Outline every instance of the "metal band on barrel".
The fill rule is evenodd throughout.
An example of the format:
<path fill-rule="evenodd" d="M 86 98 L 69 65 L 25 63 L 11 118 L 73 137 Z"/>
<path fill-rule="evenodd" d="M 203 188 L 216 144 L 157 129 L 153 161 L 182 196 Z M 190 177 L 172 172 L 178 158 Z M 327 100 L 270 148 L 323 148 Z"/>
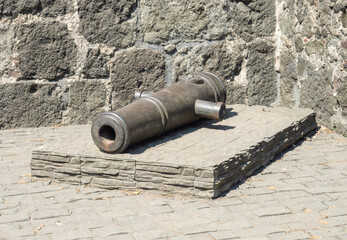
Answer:
<path fill-rule="evenodd" d="M 224 103 L 226 100 L 226 88 L 222 80 L 217 76 L 213 73 L 209 72 L 205 72 L 201 74 L 206 74 L 212 76 L 216 79 L 217 79 L 217 80 L 220 84 L 223 89 L 224 92 L 223 93 L 224 102 L 223 100 Z"/>
<path fill-rule="evenodd" d="M 150 96 L 146 96 L 141 99 L 143 99 L 152 102 L 157 108 L 158 109 L 161 116 L 162 122 L 162 126 L 158 134 L 159 135 L 163 133 L 167 127 L 168 122 L 169 118 L 168 113 L 166 108 L 161 101 L 154 97 Z"/>
<path fill-rule="evenodd" d="M 199 74 L 195 74 L 201 78 L 210 85 L 213 91 L 215 98 L 215 102 L 219 102 L 220 100 L 220 95 L 219 91 L 217 87 L 212 80 L 211 82 L 209 78 L 208 80 L 208 77 L 201 74 L 201 75 Z"/>

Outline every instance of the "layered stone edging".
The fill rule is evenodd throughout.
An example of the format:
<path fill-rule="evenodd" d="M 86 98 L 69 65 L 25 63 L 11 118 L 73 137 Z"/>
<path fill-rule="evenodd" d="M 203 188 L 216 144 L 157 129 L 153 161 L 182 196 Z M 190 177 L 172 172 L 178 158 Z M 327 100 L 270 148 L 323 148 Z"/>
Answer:
<path fill-rule="evenodd" d="M 268 108 L 259 106 L 249 107 L 241 105 L 232 105 L 233 112 L 229 111 L 227 120 L 212 125 L 210 121 L 203 121 L 175 131 L 158 139 L 150 140 L 143 144 L 131 148 L 128 152 L 121 154 L 108 154 L 100 152 L 88 138 L 89 126 L 83 126 L 75 131 L 68 131 L 62 138 L 62 143 L 51 146 L 44 146 L 39 150 L 33 151 L 31 167 L 33 176 L 51 178 L 70 183 L 87 185 L 109 189 L 150 189 L 197 196 L 202 197 L 217 197 L 234 186 L 241 180 L 247 177 L 276 157 L 280 153 L 316 127 L 315 115 L 311 110 L 303 109 Z M 70 134 L 78 134 L 79 138 L 72 138 Z M 83 143 L 74 145 L 68 141 Z"/>

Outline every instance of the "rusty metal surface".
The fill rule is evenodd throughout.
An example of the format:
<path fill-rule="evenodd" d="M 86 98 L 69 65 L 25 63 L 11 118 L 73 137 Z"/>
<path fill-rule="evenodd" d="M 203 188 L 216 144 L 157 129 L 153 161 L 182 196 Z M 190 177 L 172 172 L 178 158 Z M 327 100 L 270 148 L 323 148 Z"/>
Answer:
<path fill-rule="evenodd" d="M 94 120 L 91 130 L 93 139 L 96 145 L 102 150 L 106 152 L 123 152 L 128 146 L 161 134 L 167 131 L 197 120 L 203 117 L 214 119 L 218 121 L 224 119 L 226 93 L 224 84 L 217 76 L 211 73 L 205 72 L 187 76 L 186 80 L 177 83 L 160 91 L 153 93 L 145 92 L 142 90 L 135 92 L 135 99 L 138 99 L 130 104 L 113 112 L 105 112 L 101 114 Z"/>

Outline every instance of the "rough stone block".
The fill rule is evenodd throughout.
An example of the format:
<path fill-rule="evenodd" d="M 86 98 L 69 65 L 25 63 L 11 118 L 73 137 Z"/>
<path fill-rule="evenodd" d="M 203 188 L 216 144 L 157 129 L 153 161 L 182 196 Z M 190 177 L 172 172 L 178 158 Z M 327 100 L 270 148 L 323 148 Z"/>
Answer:
<path fill-rule="evenodd" d="M 89 80 L 91 81 L 80 81 L 72 82 L 70 88 L 70 96 L 68 108 L 69 112 L 67 121 L 71 124 L 82 124 L 89 123 L 101 112 L 105 111 L 105 107 L 107 106 L 107 90 L 105 84 L 100 81 Z"/>
<path fill-rule="evenodd" d="M 295 32 L 295 24 L 293 24 L 295 21 L 295 16 L 296 15 L 292 14 L 292 8 L 291 8 L 293 4 L 290 4 L 290 8 L 286 9 L 286 11 L 282 11 L 280 15 L 279 13 L 278 22 L 279 26 L 281 29 L 284 35 L 285 35 L 290 38 L 293 37 L 293 36 Z"/>
<path fill-rule="evenodd" d="M 315 40 L 314 41 L 307 43 L 305 47 L 305 50 L 308 55 L 314 54 L 318 54 L 323 55 L 324 53 L 324 45 L 321 41 Z"/>
<path fill-rule="evenodd" d="M 214 183 L 213 178 L 210 182 L 194 181 L 194 187 L 196 188 L 203 189 L 207 189 L 209 190 L 214 188 Z"/>
<path fill-rule="evenodd" d="M 185 176 L 194 176 L 195 172 L 195 169 L 191 168 L 184 168 L 182 172 L 182 175 Z"/>
<path fill-rule="evenodd" d="M 32 168 L 31 171 L 32 176 L 39 177 L 51 177 L 49 172 L 48 172 L 44 169 L 40 170 L 42 169 L 36 169 Z"/>
<path fill-rule="evenodd" d="M 157 182 L 163 182 L 167 180 L 168 179 L 178 179 L 184 181 L 188 181 L 186 180 L 193 182 L 195 178 L 194 176 L 186 176 L 179 174 L 173 174 L 157 172 L 145 171 L 141 170 L 136 167 L 135 179 L 141 181 L 151 181 L 156 178 Z"/>
<path fill-rule="evenodd" d="M 52 154 L 45 154 L 38 152 L 33 152 L 32 157 L 32 159 L 43 161 L 46 161 L 54 163 L 70 163 L 71 157 L 66 155 Z M 80 162 L 77 163 L 80 164 Z"/>
<path fill-rule="evenodd" d="M 301 107 L 305 107 L 310 108 L 316 110 L 317 114 L 317 119 L 318 123 L 323 123 L 330 128 L 335 128 L 332 118 L 334 114 L 334 108 L 337 104 L 336 98 L 332 95 L 333 89 L 331 85 L 332 71 L 329 67 L 325 66 L 316 70 L 316 66 L 315 66 L 307 62 L 307 73 L 308 75 L 306 81 L 303 80 L 301 90 L 304 94 L 302 94 L 300 99 Z"/>
<path fill-rule="evenodd" d="M 54 80 L 74 74 L 74 68 L 76 64 L 76 46 L 67 29 L 66 25 L 55 21 L 51 22 L 45 22 L 33 23 L 26 25 L 17 25 L 15 29 L 16 38 L 19 40 L 15 47 L 18 54 L 18 61 L 19 79 L 41 79 Z"/>
<path fill-rule="evenodd" d="M 82 171 L 82 174 L 93 175 L 104 175 L 105 171 L 104 169 L 96 168 L 97 167 L 93 167 L 87 168 L 89 167 L 83 167 L 81 171 Z M 117 171 L 115 175 L 118 175 L 119 173 L 119 171 L 118 170 L 114 170 Z"/>
<path fill-rule="evenodd" d="M 49 178 L 57 180 L 61 182 L 66 182 L 74 184 L 81 184 L 81 176 L 79 175 L 75 175 L 67 173 L 61 173 L 52 171 L 48 171 L 44 169 L 45 170 L 32 170 L 32 175 L 38 177 L 42 177 Z"/>
<path fill-rule="evenodd" d="M 274 66 L 274 57 L 275 49 L 273 45 L 265 41 L 256 41 L 251 44 L 249 48 L 249 56 L 247 64 L 248 72 L 247 70 L 248 88 L 247 94 L 248 96 L 249 104 L 254 105 L 254 104 L 261 105 L 269 105 L 276 100 L 277 93 L 276 78 Z"/>
<path fill-rule="evenodd" d="M 156 184 L 162 184 L 164 179 L 162 176 L 157 177 L 159 176 L 158 175 L 145 173 L 137 172 L 135 176 L 136 183 L 137 182 L 152 182 Z"/>
<path fill-rule="evenodd" d="M 72 2 L 74 1 L 58 0 L 40 0 L 41 7 L 42 9 L 40 14 L 46 17 L 55 17 L 64 15 L 73 11 L 73 6 Z"/>
<path fill-rule="evenodd" d="M 112 110 L 124 106 L 130 103 L 134 98 L 134 90 L 141 88 L 150 91 L 155 90 L 159 90 L 165 86 L 165 64 L 163 56 L 156 51 L 137 48 L 132 48 L 120 51 L 115 54 L 114 61 L 111 68 L 112 101 Z"/>
<path fill-rule="evenodd" d="M 36 13 L 40 10 L 38 9 L 40 2 L 39 0 L 29 1 L 18 1 L 8 0 L 4 0 L 0 2 L 0 18 L 5 17 L 17 17 L 19 13 L 23 13 L 27 12 Z"/>
<path fill-rule="evenodd" d="M 136 188 L 148 190 L 154 190 L 159 191 L 163 193 L 177 193 L 177 189 L 180 189 L 179 193 L 185 195 L 195 196 L 199 196 L 201 195 L 197 195 L 196 192 L 204 192 L 199 190 L 194 189 L 194 187 L 180 186 L 180 187 L 172 185 L 165 185 L 161 183 L 149 182 L 143 182 L 137 181 L 136 184 Z M 207 196 L 205 195 L 205 197 L 209 197 L 211 196 Z M 205 194 L 206 194 L 207 193 L 202 193 Z"/>
<path fill-rule="evenodd" d="M 340 20 L 342 24 L 343 27 L 346 28 L 347 28 L 347 12 L 344 12 L 341 16 Z"/>
<path fill-rule="evenodd" d="M 0 18 L 5 17 L 15 18 L 20 14 L 39 14 L 46 17 L 55 17 L 60 16 L 72 11 L 72 7 L 70 1 L 60 0 L 33 0 L 29 1 L 21 0 L 17 1 L 9 0 L 4 0 L 0 2 Z"/>
<path fill-rule="evenodd" d="M 59 154 L 48 155 L 43 153 L 33 152 L 31 165 L 32 173 L 33 174 L 38 177 L 48 177 L 56 179 L 63 182 L 67 182 L 75 184 L 81 184 L 81 171 L 79 157 L 63 155 Z"/>
<path fill-rule="evenodd" d="M 62 118 L 61 112 L 64 107 L 63 103 L 60 100 L 60 90 L 56 83 L 43 84 L 39 83 L 16 83 L 14 84 L 0 84 L 0 128 L 29 127 L 47 126 L 60 123 Z"/>
<path fill-rule="evenodd" d="M 347 76 L 345 79 L 341 79 L 337 80 L 337 99 L 339 102 L 342 109 L 342 114 L 347 117 Z"/>
<path fill-rule="evenodd" d="M 281 81 L 280 87 L 281 95 L 281 105 L 285 106 L 294 107 L 295 105 L 295 95 L 298 95 L 298 93 L 295 93 L 295 89 L 298 89 L 297 82 L 298 76 L 297 78 L 298 72 L 296 60 L 294 55 L 289 52 L 283 52 L 280 57 L 280 61 Z"/>
<path fill-rule="evenodd" d="M 136 168 L 139 170 L 142 170 L 151 172 L 155 172 L 169 174 L 180 174 L 181 172 L 181 168 L 178 166 L 171 167 L 167 166 L 158 166 L 150 164 L 146 165 L 142 164 L 137 164 Z"/>
<path fill-rule="evenodd" d="M 135 169 L 135 162 L 130 160 L 128 161 L 109 159 L 99 159 L 95 158 L 81 157 L 81 180 L 82 184 L 85 184 L 111 189 L 126 187 L 127 188 L 134 187 Z"/>
<path fill-rule="evenodd" d="M 232 4 L 233 13 L 232 20 L 232 27 L 235 32 L 242 38 L 246 41 L 250 41 L 258 37 L 264 37 L 273 35 L 275 31 L 276 25 L 276 7 L 275 0 L 259 0 L 255 1 L 243 0 L 241 1 L 233 1 Z"/>
<path fill-rule="evenodd" d="M 57 168 L 56 167 L 55 172 L 60 173 L 65 173 L 71 175 L 80 175 L 81 173 L 81 172 L 80 168 L 76 168 L 64 167 L 59 167 L 61 168 Z"/>
<path fill-rule="evenodd" d="M 114 179 L 102 178 L 92 177 L 90 182 L 88 183 L 92 186 L 96 186 L 101 187 L 108 189 L 130 188 L 135 188 L 136 184 L 134 181 L 126 181 L 123 179 L 117 180 L 119 179 Z"/>
<path fill-rule="evenodd" d="M 231 33 L 231 29 L 230 24 L 232 13 L 231 7 L 229 2 L 225 0 L 210 1 L 206 0 L 196 2 L 198 1 L 171 0 L 167 1 L 155 0 L 140 1 L 141 15 L 141 25 L 144 41 L 150 43 L 163 43 L 169 41 L 183 41 L 199 39 L 218 40 Z"/>
<path fill-rule="evenodd" d="M 210 171 L 213 169 L 200 169 L 195 171 L 195 176 L 202 178 L 207 178 L 209 179 L 214 177 L 213 171 Z"/>
<path fill-rule="evenodd" d="M 177 179 L 173 178 L 171 179 L 164 179 L 163 184 L 166 185 L 180 186 L 185 187 L 194 187 L 195 182 L 187 180 L 181 179 Z"/>
<path fill-rule="evenodd" d="M 8 27 L 6 27 L 0 26 L 0 77 L 3 75 L 9 64 L 11 58 L 11 54 L 12 44 L 14 34 L 12 29 Z"/>
<path fill-rule="evenodd" d="M 108 61 L 109 61 L 111 56 L 105 53 L 101 53 L 99 49 L 89 49 L 87 53 L 86 60 L 84 64 L 82 69 L 82 73 L 88 78 L 92 79 L 97 78 L 108 78 L 110 74 L 110 71 L 107 65 Z"/>
<path fill-rule="evenodd" d="M 277 45 L 280 61 L 279 72 L 278 76 L 280 79 L 280 92 L 278 100 L 281 105 L 300 107 L 309 107 L 317 112 L 317 118 L 318 122 L 340 133 L 344 134 L 347 128 L 343 114 L 343 110 L 344 104 L 341 103 L 338 90 L 340 86 L 338 82 L 346 76 L 346 47 L 344 35 L 345 35 L 344 20 L 346 16 L 345 11 L 346 4 L 342 4 L 343 1 L 324 1 L 322 2 L 311 0 L 309 1 L 278 1 L 278 18 L 279 34 L 277 35 L 281 42 Z"/>
<path fill-rule="evenodd" d="M 246 97 L 245 92 L 241 90 L 247 88 L 247 82 L 239 82 L 234 79 L 241 73 L 242 68 L 242 64 L 245 59 L 243 51 L 245 50 L 245 44 L 232 43 L 228 41 L 223 41 L 210 44 L 203 44 L 191 48 L 183 47 L 179 50 L 173 62 L 175 74 L 176 76 L 183 76 L 189 73 L 203 71 L 213 72 L 223 80 L 227 90 L 227 103 L 243 103 Z"/>
<path fill-rule="evenodd" d="M 130 47 L 133 43 L 133 39 L 136 23 L 135 11 L 137 6 L 136 0 L 124 0 L 118 1 L 106 0 L 98 0 L 94 1 L 84 0 L 78 0 L 78 11 L 80 20 L 79 31 L 86 39 L 92 43 L 103 43 L 109 46 L 118 47 Z"/>
<path fill-rule="evenodd" d="M 112 162 L 110 166 L 110 168 L 116 168 L 121 170 L 130 171 L 130 172 L 135 171 L 135 164 L 129 164 L 129 162 L 134 162 L 130 160 L 126 161 L 122 162 L 124 161 L 115 161 L 112 159 L 106 159 L 106 161 L 109 160 L 113 161 Z"/>

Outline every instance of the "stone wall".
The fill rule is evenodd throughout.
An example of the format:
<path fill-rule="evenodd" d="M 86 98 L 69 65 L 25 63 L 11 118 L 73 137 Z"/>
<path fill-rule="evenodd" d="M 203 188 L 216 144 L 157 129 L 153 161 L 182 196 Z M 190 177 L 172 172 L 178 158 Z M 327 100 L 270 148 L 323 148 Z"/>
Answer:
<path fill-rule="evenodd" d="M 345 5 L 341 0 L 336 1 L 242 0 L 187 1 L 181 0 L 94 0 L 37 0 L 29 1 L 0 0 L 0 128 L 27 127 L 89 123 L 99 112 L 116 109 L 131 102 L 136 88 L 156 90 L 173 83 L 187 73 L 198 71 L 212 71 L 222 78 L 228 90 L 227 104 L 239 103 L 253 105 L 281 105 L 297 107 L 309 107 L 318 111 L 319 121 L 342 132 L 346 129 L 346 94 L 344 53 L 347 18 Z"/>
<path fill-rule="evenodd" d="M 317 113 L 317 121 L 322 124 L 347 136 L 347 19 L 347 1 L 343 0 L 309 0 L 305 1 L 277 0 L 277 21 L 276 36 L 277 40 L 276 61 L 277 80 L 279 94 L 276 104 L 293 107 L 313 108 Z"/>
<path fill-rule="evenodd" d="M 122 0 L 118 1 L 104 0 L 43 0 L 25 1 L 1 0 L 0 8 L 0 128 L 49 126 L 49 125 L 89 123 L 97 113 L 107 110 L 114 110 L 131 102 L 136 88 L 155 90 L 171 84 L 178 80 L 179 76 L 196 71 L 211 71 L 223 78 L 228 89 L 228 103 L 271 104 L 276 98 L 276 78 L 273 59 L 275 52 L 274 41 L 276 21 L 275 2 L 267 0 L 253 1 L 204 0 L 198 1 L 170 0 Z"/>

